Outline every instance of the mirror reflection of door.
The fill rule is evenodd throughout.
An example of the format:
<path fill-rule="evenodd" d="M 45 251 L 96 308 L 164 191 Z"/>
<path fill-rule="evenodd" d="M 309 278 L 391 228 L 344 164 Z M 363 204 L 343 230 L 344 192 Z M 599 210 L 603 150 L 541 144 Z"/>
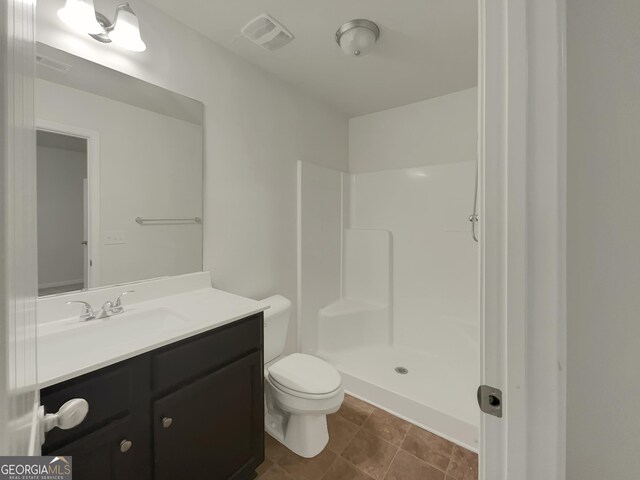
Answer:
<path fill-rule="evenodd" d="M 89 262 L 88 241 L 87 139 L 63 134 L 38 130 L 37 135 L 38 258 L 38 279 L 40 296 L 79 290 L 87 287 Z"/>

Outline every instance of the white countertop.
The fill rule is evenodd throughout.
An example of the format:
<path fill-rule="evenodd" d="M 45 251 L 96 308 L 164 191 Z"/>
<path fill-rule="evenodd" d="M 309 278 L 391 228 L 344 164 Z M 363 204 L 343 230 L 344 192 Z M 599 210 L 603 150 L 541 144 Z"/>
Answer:
<path fill-rule="evenodd" d="M 131 297 L 125 297 L 125 312 L 109 318 L 80 322 L 77 316 L 52 321 L 39 325 L 38 342 L 38 376 L 40 389 L 53 385 L 175 342 L 233 322 L 264 310 L 268 307 L 256 301 L 211 288 L 202 288 L 197 290 L 159 297 L 136 303 L 127 302 Z"/>

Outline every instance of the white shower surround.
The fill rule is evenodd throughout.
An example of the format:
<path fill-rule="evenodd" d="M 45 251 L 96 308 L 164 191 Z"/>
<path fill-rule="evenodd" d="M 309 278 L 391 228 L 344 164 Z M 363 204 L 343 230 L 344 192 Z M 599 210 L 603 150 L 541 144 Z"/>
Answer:
<path fill-rule="evenodd" d="M 300 266 L 301 350 L 319 355 L 334 364 L 342 374 L 346 390 L 396 414 L 468 448 L 477 449 L 479 413 L 474 400 L 479 378 L 478 263 L 477 245 L 472 241 L 467 218 L 472 202 L 475 161 L 357 174 L 348 174 L 301 163 L 299 173 Z M 399 375 L 394 370 L 398 365 L 409 369 L 408 375 Z"/>
<path fill-rule="evenodd" d="M 349 174 L 304 163 L 299 165 L 298 246 L 299 290 L 299 343 L 302 351 L 321 355 L 340 369 L 348 391 L 468 448 L 477 449 L 479 414 L 474 395 L 480 378 L 479 327 L 479 251 L 471 238 L 468 218 L 472 207 L 477 135 L 477 92 L 475 88 L 349 120 Z M 409 369 L 408 375 L 399 375 L 394 370 L 398 365 Z"/>

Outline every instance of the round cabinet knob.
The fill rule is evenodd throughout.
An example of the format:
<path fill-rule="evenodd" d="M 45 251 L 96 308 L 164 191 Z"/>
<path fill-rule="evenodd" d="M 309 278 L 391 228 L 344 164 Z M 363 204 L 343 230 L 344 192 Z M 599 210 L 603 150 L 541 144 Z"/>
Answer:
<path fill-rule="evenodd" d="M 162 420 L 162 425 L 164 429 L 169 428 L 172 424 L 173 423 L 173 419 L 169 417 L 164 417 Z"/>
<path fill-rule="evenodd" d="M 120 442 L 120 451 L 123 453 L 125 453 L 129 451 L 132 447 L 132 442 L 126 439 L 125 439 Z"/>

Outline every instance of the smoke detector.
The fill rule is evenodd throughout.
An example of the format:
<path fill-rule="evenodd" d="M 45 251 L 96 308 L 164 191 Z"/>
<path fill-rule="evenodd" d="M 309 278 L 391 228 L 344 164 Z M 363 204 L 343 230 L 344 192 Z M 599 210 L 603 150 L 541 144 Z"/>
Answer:
<path fill-rule="evenodd" d="M 291 41 L 294 37 L 285 27 L 272 17 L 265 13 L 252 20 L 242 28 L 241 33 L 255 44 L 267 50 L 272 51 L 279 49 Z"/>

